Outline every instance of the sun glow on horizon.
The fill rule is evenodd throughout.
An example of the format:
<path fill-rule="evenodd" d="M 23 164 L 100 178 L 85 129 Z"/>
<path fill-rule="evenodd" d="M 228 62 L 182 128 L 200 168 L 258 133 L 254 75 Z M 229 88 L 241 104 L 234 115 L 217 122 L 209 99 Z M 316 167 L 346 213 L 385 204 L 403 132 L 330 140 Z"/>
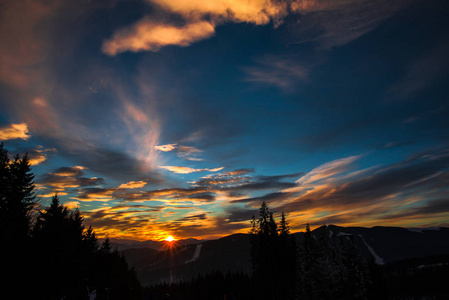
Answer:
<path fill-rule="evenodd" d="M 168 236 L 165 240 L 165 241 L 170 242 L 172 242 L 176 240 L 172 237 L 174 236 Z"/>

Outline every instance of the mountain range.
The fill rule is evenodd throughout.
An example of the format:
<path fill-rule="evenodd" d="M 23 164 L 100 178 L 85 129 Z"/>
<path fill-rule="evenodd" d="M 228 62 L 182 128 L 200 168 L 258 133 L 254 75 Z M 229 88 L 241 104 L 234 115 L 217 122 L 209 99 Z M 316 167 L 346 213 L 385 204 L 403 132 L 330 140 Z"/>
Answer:
<path fill-rule="evenodd" d="M 150 241 L 141 242 L 117 240 L 111 240 L 113 246 L 124 253 L 130 265 L 133 266 L 142 285 L 148 286 L 163 282 L 175 282 L 189 280 L 200 274 L 205 274 L 213 271 L 232 272 L 244 272 L 249 273 L 251 269 L 250 254 L 250 240 L 248 234 L 234 234 L 215 240 L 202 240 L 190 239 L 177 241 L 171 244 L 166 242 Z M 347 237 L 351 236 L 360 250 L 363 256 L 369 259 L 374 259 L 376 263 L 381 265 L 408 259 L 449 253 L 449 228 L 414 229 L 397 227 L 374 227 L 370 228 L 358 227 L 344 227 L 328 225 L 329 235 L 337 235 Z M 304 232 L 293 233 L 298 244 L 304 239 Z M 312 231 L 312 235 L 317 237 L 324 228 L 324 225 Z"/>

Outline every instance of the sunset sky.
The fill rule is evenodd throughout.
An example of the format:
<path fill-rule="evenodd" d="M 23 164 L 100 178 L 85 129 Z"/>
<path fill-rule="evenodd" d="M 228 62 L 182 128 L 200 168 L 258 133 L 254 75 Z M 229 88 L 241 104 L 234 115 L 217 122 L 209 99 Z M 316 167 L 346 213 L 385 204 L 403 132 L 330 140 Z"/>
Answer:
<path fill-rule="evenodd" d="M 65 206 L 81 208 L 87 226 L 92 225 L 99 236 L 142 240 L 174 238 L 215 238 L 237 232 L 248 232 L 252 215 L 257 215 L 262 201 L 266 201 L 277 218 L 284 210 L 293 231 L 302 231 L 307 222 L 312 225 L 436 227 L 449 225 L 449 1 L 444 0 L 144 0 L 2 0 L 0 6 L 0 139 L 11 154 L 28 152 L 32 161 L 37 194 L 44 208 L 56 192 Z"/>

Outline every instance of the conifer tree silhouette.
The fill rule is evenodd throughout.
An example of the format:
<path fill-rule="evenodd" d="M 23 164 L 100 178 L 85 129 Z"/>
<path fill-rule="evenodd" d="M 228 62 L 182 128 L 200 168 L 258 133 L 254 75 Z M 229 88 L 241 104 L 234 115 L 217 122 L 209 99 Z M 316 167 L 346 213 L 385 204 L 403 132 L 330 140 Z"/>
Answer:
<path fill-rule="evenodd" d="M 256 286 L 256 291 L 260 299 L 294 299 L 295 294 L 296 272 L 296 250 L 294 238 L 290 234 L 288 223 L 283 212 L 279 229 L 272 212 L 270 212 L 267 205 L 264 201 L 259 210 L 259 219 L 252 218 L 252 228 L 250 232 L 252 267 L 252 278 Z"/>
<path fill-rule="evenodd" d="M 35 186 L 33 181 L 34 176 L 31 172 L 30 162 L 27 153 L 22 156 L 17 155 L 11 161 L 2 142 L 0 145 L 0 237 L 2 244 L 0 248 L 0 264 L 4 273 L 7 274 L 3 292 L 7 298 L 14 294 L 14 282 L 20 281 L 23 275 L 21 272 L 30 265 L 32 252 L 30 248 L 31 244 L 29 233 L 31 221 L 31 213 L 36 201 L 34 190 Z"/>

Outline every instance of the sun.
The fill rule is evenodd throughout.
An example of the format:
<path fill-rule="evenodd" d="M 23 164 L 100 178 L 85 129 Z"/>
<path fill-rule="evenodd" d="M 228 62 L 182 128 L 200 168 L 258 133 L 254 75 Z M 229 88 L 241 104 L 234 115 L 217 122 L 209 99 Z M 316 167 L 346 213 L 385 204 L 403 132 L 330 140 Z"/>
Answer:
<path fill-rule="evenodd" d="M 172 236 L 169 236 L 164 240 L 168 242 L 173 242 L 175 240 Z"/>

